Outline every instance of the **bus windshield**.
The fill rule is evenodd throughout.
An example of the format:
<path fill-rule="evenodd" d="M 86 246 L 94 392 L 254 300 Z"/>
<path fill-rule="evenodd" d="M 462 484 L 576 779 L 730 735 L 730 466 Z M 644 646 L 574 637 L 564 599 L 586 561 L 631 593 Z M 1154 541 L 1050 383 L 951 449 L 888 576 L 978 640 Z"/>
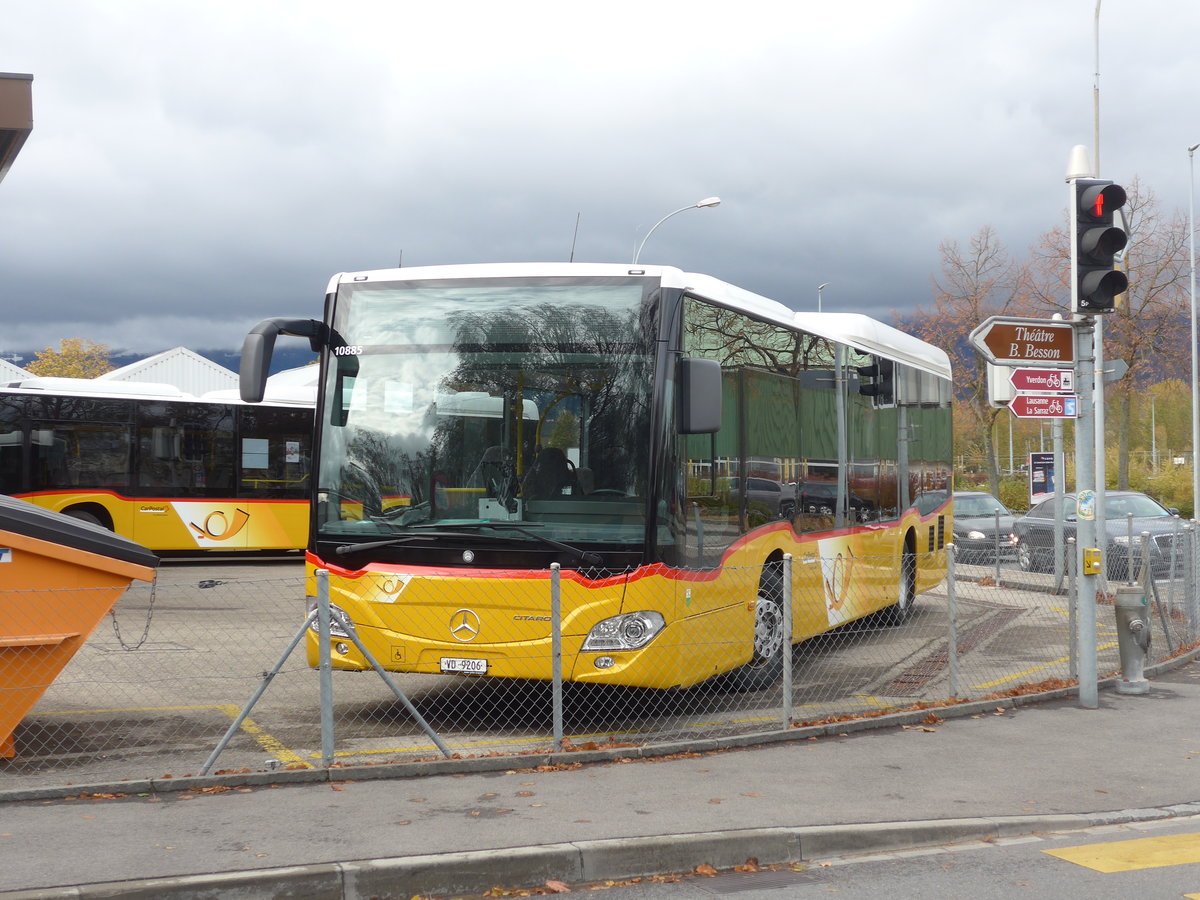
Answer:
<path fill-rule="evenodd" d="M 478 541 L 545 546 L 550 541 L 642 547 L 645 537 L 655 330 L 649 302 L 655 282 L 645 278 L 567 278 L 389 282 L 344 285 L 337 295 L 324 397 L 317 504 L 317 537 L 351 547 L 409 534 L 426 536 L 394 542 L 399 557 L 460 531 Z"/>

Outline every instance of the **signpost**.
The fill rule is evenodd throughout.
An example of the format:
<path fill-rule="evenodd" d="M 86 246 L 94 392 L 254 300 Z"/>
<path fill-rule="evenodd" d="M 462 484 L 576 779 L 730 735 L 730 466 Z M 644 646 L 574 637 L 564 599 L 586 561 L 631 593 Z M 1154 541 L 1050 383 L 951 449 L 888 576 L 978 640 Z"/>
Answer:
<path fill-rule="evenodd" d="M 1034 505 L 1054 495 L 1055 491 L 1055 452 L 1030 452 L 1028 459 L 1030 505 Z"/>
<path fill-rule="evenodd" d="M 1009 407 L 1013 414 L 1019 418 L 1075 418 L 1077 414 L 1077 396 L 1021 394 L 1010 400 Z"/>
<path fill-rule="evenodd" d="M 1074 369 L 1051 369 L 1013 368 L 1009 377 L 1013 388 L 1019 393 L 1059 393 L 1070 394 L 1074 392 Z"/>
<path fill-rule="evenodd" d="M 1044 366 L 1073 367 L 1075 362 L 1075 345 L 1073 325 L 1068 321 L 994 316 L 987 319 L 971 332 L 969 337 L 972 344 L 988 361 L 996 365 L 1021 366 L 1031 363 Z"/>

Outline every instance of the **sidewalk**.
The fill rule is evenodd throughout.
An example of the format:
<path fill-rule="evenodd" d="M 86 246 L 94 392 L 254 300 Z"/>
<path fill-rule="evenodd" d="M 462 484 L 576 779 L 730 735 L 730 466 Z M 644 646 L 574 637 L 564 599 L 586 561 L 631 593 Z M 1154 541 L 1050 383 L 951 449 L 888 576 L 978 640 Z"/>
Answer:
<path fill-rule="evenodd" d="M 1197 813 L 1200 799 L 1200 663 L 1152 675 L 1152 692 L 1139 698 L 1102 689 L 1098 710 L 1082 710 L 1073 697 L 1014 707 L 993 702 L 958 709 L 959 717 L 920 723 L 918 715 L 837 726 L 830 735 L 738 749 L 578 764 L 589 754 L 559 756 L 567 765 L 546 765 L 524 758 L 449 761 L 427 765 L 418 777 L 392 777 L 398 768 L 333 770 L 343 781 L 312 781 L 324 773 L 278 772 L 272 785 L 264 775 L 194 779 L 186 791 L 154 793 L 144 784 L 80 787 L 80 792 L 126 794 L 111 798 L 20 799 L 20 792 L 0 790 L 0 897 L 210 897 L 216 896 L 329 898 L 443 896 L 483 891 L 494 885 L 535 886 L 552 877 L 569 883 L 739 864 L 753 856 L 764 864 Z"/>

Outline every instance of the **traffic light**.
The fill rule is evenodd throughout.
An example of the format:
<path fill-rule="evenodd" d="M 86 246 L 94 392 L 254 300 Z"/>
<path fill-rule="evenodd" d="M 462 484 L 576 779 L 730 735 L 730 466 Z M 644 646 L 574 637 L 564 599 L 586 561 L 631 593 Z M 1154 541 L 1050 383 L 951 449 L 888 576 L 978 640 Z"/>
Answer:
<path fill-rule="evenodd" d="M 1074 184 L 1074 205 L 1072 219 L 1074 298 L 1074 312 L 1088 315 L 1112 311 L 1116 297 L 1126 291 L 1129 281 L 1124 273 L 1115 268 L 1114 256 L 1127 246 L 1127 234 L 1114 224 L 1114 213 L 1126 203 L 1126 192 L 1122 187 L 1110 181 L 1091 179 L 1075 179 Z"/>
<path fill-rule="evenodd" d="M 895 364 L 893 360 L 877 357 L 871 365 L 856 368 L 858 375 L 864 379 L 870 379 L 870 382 L 859 382 L 859 394 L 876 398 L 876 405 L 889 405 L 894 404 L 894 386 Z"/>

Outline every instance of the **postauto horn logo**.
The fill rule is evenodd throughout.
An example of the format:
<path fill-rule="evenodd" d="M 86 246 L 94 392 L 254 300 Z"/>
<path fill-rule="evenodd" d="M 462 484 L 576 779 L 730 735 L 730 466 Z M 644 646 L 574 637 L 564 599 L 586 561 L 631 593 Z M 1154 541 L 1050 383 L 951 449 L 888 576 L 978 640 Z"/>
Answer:
<path fill-rule="evenodd" d="M 249 511 L 235 507 L 231 514 L 213 505 L 198 503 L 177 503 L 173 505 L 180 516 L 187 524 L 192 536 L 200 546 L 227 543 L 244 530 L 250 519 Z"/>

